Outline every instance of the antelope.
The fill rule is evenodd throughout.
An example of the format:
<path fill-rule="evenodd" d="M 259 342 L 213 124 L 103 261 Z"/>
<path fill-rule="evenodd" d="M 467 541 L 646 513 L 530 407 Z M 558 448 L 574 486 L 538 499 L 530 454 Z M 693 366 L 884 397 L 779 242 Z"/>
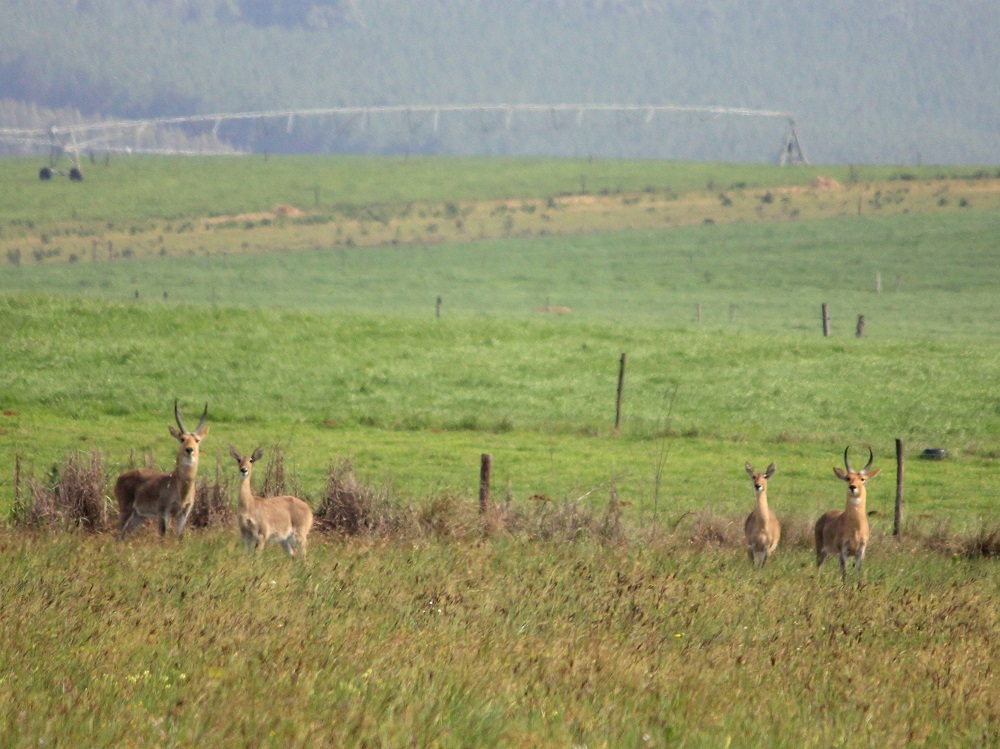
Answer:
<path fill-rule="evenodd" d="M 854 557 L 854 566 L 860 573 L 870 535 L 866 509 L 866 481 L 878 474 L 880 469 L 870 471 L 874 454 L 869 447 L 870 457 L 868 463 L 859 471 L 852 470 L 848 458 L 849 446 L 844 453 L 845 470 L 833 467 L 836 477 L 848 483 L 845 510 L 829 510 L 817 520 L 815 527 L 815 540 L 818 568 L 829 555 L 837 554 L 843 579 L 846 579 L 846 565 L 848 557 Z"/>
<path fill-rule="evenodd" d="M 228 450 L 238 465 L 241 478 L 238 505 L 238 523 L 245 550 L 258 553 L 268 540 L 278 542 L 290 556 L 295 557 L 295 545 L 299 547 L 302 557 L 306 556 L 307 536 L 313 524 L 313 513 L 306 502 L 293 496 L 258 497 L 252 493 L 250 476 L 252 464 L 262 457 L 263 449 L 259 446 L 251 456 L 241 456 L 231 444 Z"/>
<path fill-rule="evenodd" d="M 159 519 L 159 534 L 162 538 L 166 533 L 168 522 L 173 518 L 177 536 L 181 538 L 185 523 L 193 506 L 195 497 L 195 482 L 199 459 L 199 448 L 201 440 L 210 432 L 207 423 L 207 404 L 195 431 L 188 432 L 183 423 L 175 400 L 174 413 L 179 430 L 169 423 L 169 432 L 179 443 L 174 470 L 168 474 L 145 466 L 130 470 L 120 475 L 115 484 L 114 493 L 118 501 L 120 516 L 119 538 L 122 539 L 147 519 Z"/>
<path fill-rule="evenodd" d="M 744 529 L 750 561 L 757 570 L 763 568 L 768 558 L 775 550 L 780 539 L 781 525 L 773 511 L 768 507 L 767 496 L 767 481 L 774 474 L 776 467 L 773 461 L 763 473 L 756 473 L 748 461 L 744 466 L 751 479 L 756 498 L 756 507 L 746 518 Z"/>

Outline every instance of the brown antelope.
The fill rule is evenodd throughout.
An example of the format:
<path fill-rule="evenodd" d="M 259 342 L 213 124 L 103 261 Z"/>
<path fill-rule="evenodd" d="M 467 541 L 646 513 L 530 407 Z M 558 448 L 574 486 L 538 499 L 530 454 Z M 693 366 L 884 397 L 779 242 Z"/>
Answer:
<path fill-rule="evenodd" d="M 834 467 L 835 476 L 848 484 L 845 510 L 829 510 L 817 520 L 815 527 L 815 540 L 818 568 L 829 555 L 838 555 L 842 577 L 846 579 L 846 565 L 848 557 L 855 557 L 854 569 L 861 570 L 870 534 L 866 508 L 866 481 L 879 473 L 880 469 L 870 471 L 874 455 L 869 447 L 870 459 L 860 471 L 854 471 L 849 464 L 847 447 L 844 454 L 845 470 Z"/>
<path fill-rule="evenodd" d="M 181 537 L 185 523 L 194 504 L 196 475 L 198 466 L 200 443 L 210 430 L 206 424 L 207 412 L 207 403 L 195 432 L 188 432 L 184 426 L 175 400 L 174 412 L 179 430 L 172 425 L 168 425 L 169 432 L 179 443 L 174 471 L 167 473 L 146 467 L 133 469 L 120 475 L 115 484 L 114 493 L 118 500 L 120 515 L 120 528 L 119 535 L 122 539 L 147 519 L 159 519 L 159 536 L 165 536 L 169 520 L 174 519 L 177 536 Z"/>
<path fill-rule="evenodd" d="M 775 550 L 780 539 L 781 525 L 773 511 L 769 508 L 767 500 L 767 481 L 774 474 L 776 467 L 772 461 L 764 473 L 756 473 L 748 461 L 745 468 L 751 479 L 756 498 L 756 506 L 746 519 L 744 527 L 750 561 L 757 570 L 763 568 L 768 558 Z"/>
<path fill-rule="evenodd" d="M 258 553 L 268 540 L 278 542 L 290 556 L 294 556 L 296 544 L 304 558 L 306 554 L 307 536 L 313 524 L 313 513 L 306 502 L 294 496 L 258 497 L 251 492 L 251 465 L 262 457 L 263 449 L 259 446 L 250 457 L 241 456 L 230 444 L 229 451 L 238 464 L 241 478 L 238 509 L 238 523 L 244 547 Z"/>

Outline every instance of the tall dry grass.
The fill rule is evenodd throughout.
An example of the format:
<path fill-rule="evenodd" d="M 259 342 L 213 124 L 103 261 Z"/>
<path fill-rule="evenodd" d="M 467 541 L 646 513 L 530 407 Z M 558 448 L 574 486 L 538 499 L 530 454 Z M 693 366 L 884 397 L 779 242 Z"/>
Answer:
<path fill-rule="evenodd" d="M 86 455 L 78 452 L 67 455 L 63 466 L 54 465 L 44 477 L 23 476 L 20 455 L 15 462 L 15 500 L 11 514 L 13 522 L 31 527 L 48 527 L 98 532 L 107 530 L 112 517 L 117 514 L 116 504 L 109 498 L 107 490 L 109 478 L 101 451 L 93 451 Z"/>
<path fill-rule="evenodd" d="M 652 527 L 628 512 L 630 503 L 619 501 L 612 483 L 605 499 L 555 501 L 544 495 L 535 495 L 525 502 L 502 501 L 480 515 L 477 500 L 447 492 L 417 500 L 394 495 L 390 481 L 374 488 L 359 479 L 350 460 L 341 457 L 328 470 L 325 490 L 314 510 L 317 530 L 329 536 L 398 540 L 425 538 L 471 540 L 503 536 L 538 543 L 594 541 L 614 545 L 646 544 L 654 536 L 663 547 L 700 551 L 744 548 L 743 516 L 727 516 L 705 510 L 689 511 Z M 106 532 L 117 527 L 118 513 L 109 488 L 114 478 L 101 451 L 67 454 L 62 465 L 55 465 L 42 477 L 26 474 L 19 457 L 15 462 L 15 502 L 9 517 L 15 527 Z M 912 526 L 899 541 L 919 551 L 967 559 L 1000 557 L 1000 523 L 987 521 L 972 530 L 954 531 L 945 522 Z M 237 488 L 229 462 L 219 460 L 210 476 L 199 476 L 189 527 L 199 529 L 226 528 L 234 525 Z M 300 495 L 296 476 L 286 468 L 284 451 L 278 445 L 270 450 L 260 491 L 263 496 L 290 493 Z M 812 552 L 814 518 L 784 515 L 778 554 Z M 888 529 L 877 524 L 873 531 L 873 544 L 885 544 L 892 538 Z M 136 464 L 136 455 L 131 454 L 130 465 Z"/>

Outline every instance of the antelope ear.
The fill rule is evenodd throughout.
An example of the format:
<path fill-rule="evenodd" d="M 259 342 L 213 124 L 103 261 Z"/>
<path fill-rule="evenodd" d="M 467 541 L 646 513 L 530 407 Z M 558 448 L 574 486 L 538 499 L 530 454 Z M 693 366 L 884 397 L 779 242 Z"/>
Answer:
<path fill-rule="evenodd" d="M 848 481 L 848 474 L 838 467 L 834 467 L 833 470 L 836 476 L 841 480 Z"/>
<path fill-rule="evenodd" d="M 178 440 L 181 440 L 183 436 L 181 432 L 175 427 L 172 424 L 168 424 L 168 428 L 170 433 L 172 437 Z"/>
<path fill-rule="evenodd" d="M 765 478 L 769 479 L 776 471 L 776 466 L 773 461 L 768 467 L 765 473 Z"/>
<path fill-rule="evenodd" d="M 208 433 L 210 429 L 210 425 L 205 424 L 194 433 L 199 439 L 203 439 Z"/>
<path fill-rule="evenodd" d="M 229 445 L 229 453 L 237 462 L 241 462 L 241 457 L 239 453 L 235 449 L 232 445 Z"/>
<path fill-rule="evenodd" d="M 865 474 L 863 474 L 866 480 L 873 478 L 880 472 L 881 468 L 878 468 Z"/>
<path fill-rule="evenodd" d="M 752 465 L 748 462 L 746 462 L 745 467 L 747 473 L 752 477 L 754 476 L 754 471 Z"/>
<path fill-rule="evenodd" d="M 258 461 L 263 455 L 264 451 L 262 447 L 257 447 L 251 457 L 251 461 L 254 462 Z"/>

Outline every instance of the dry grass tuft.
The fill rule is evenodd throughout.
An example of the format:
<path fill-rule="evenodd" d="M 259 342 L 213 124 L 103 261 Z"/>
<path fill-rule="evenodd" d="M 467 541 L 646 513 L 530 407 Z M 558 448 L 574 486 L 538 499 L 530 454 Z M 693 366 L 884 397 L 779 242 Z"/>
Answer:
<path fill-rule="evenodd" d="M 964 538 L 960 546 L 960 553 L 967 558 L 1000 558 L 1000 526 L 995 524 L 991 526 L 984 526 L 971 536 Z"/>
<path fill-rule="evenodd" d="M 267 459 L 263 473 L 263 478 L 257 492 L 260 496 L 266 497 L 288 495 L 300 496 L 298 483 L 294 475 L 289 476 L 285 468 L 285 459 L 283 447 L 277 444 L 265 452 Z"/>
<path fill-rule="evenodd" d="M 376 489 L 359 481 L 349 460 L 341 459 L 328 470 L 327 490 L 314 514 L 318 530 L 341 535 L 395 539 L 436 538 L 456 541 L 506 537 L 528 541 L 570 543 L 587 540 L 607 545 L 657 544 L 666 552 L 682 549 L 700 551 L 743 548 L 743 516 L 725 516 L 706 511 L 687 511 L 672 521 L 643 528 L 627 513 L 630 503 L 618 501 L 613 483 L 606 504 L 571 500 L 554 500 L 544 495 L 533 495 L 528 502 L 514 504 L 509 500 L 492 506 L 485 515 L 479 513 L 477 500 L 446 492 L 415 503 L 391 496 L 388 482 Z M 117 508 L 109 496 L 110 478 L 100 451 L 67 455 L 63 466 L 54 465 L 43 479 L 23 475 L 20 457 L 15 457 L 14 502 L 10 518 L 15 526 L 61 530 L 109 531 L 117 524 Z M 1000 523 L 986 524 L 974 531 L 954 532 L 946 521 L 931 526 L 915 524 L 899 540 L 912 547 L 944 556 L 972 558 L 1000 558 Z M 213 479 L 200 479 L 188 525 L 197 529 L 232 526 L 235 515 L 233 478 L 217 460 Z M 781 550 L 812 551 L 814 518 L 801 516 L 782 517 Z M 295 492 L 288 479 L 281 447 L 274 447 L 265 470 L 263 496 Z M 877 544 L 887 543 L 890 537 L 882 531 L 873 534 Z M 130 457 L 131 466 L 137 462 L 134 452 Z"/>
<path fill-rule="evenodd" d="M 221 461 L 217 460 L 216 463 L 214 480 L 210 482 L 200 478 L 196 487 L 195 502 L 188 520 L 189 527 L 204 528 L 231 525 L 235 523 L 235 515 L 231 498 L 231 492 L 229 479 Z"/>
<path fill-rule="evenodd" d="M 322 531 L 352 536 L 363 535 L 382 535 L 390 533 L 405 525 L 403 514 L 390 500 L 388 486 L 379 492 L 361 484 L 357 479 L 350 461 L 342 458 L 328 471 L 327 491 L 315 513 L 316 527 Z"/>
<path fill-rule="evenodd" d="M 696 548 L 703 549 L 726 547 L 735 547 L 743 544 L 742 529 L 742 523 L 732 519 L 718 516 L 708 512 L 700 511 L 693 514 L 693 521 L 687 535 L 687 541 L 688 545 Z"/>
<path fill-rule="evenodd" d="M 107 494 L 108 476 L 101 451 L 93 451 L 87 455 L 77 453 L 68 455 L 61 471 L 58 465 L 54 465 L 45 479 L 26 478 L 28 495 L 26 499 L 20 496 L 20 466 L 19 461 L 15 481 L 18 486 L 12 516 L 13 523 L 36 527 L 81 529 L 93 532 L 105 531 L 109 526 L 109 509 L 113 504 Z"/>

